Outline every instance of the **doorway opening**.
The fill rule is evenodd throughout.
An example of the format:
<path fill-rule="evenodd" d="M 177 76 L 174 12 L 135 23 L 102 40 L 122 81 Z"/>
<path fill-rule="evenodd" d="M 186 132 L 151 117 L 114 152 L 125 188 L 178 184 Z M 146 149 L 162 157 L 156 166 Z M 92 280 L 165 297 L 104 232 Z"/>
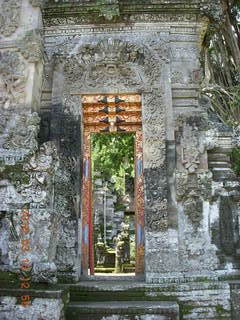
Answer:
<path fill-rule="evenodd" d="M 134 145 L 135 133 L 94 133 L 91 136 L 92 197 L 93 236 L 94 258 L 94 272 L 102 274 L 109 273 L 135 273 L 135 223 L 134 184 Z"/>
<path fill-rule="evenodd" d="M 86 95 L 82 97 L 84 131 L 83 165 L 82 212 L 82 272 L 84 276 L 99 274 L 133 274 L 142 276 L 144 272 L 144 202 L 143 179 L 142 134 L 141 109 L 141 96 L 136 94 L 120 95 L 112 95 Z"/>

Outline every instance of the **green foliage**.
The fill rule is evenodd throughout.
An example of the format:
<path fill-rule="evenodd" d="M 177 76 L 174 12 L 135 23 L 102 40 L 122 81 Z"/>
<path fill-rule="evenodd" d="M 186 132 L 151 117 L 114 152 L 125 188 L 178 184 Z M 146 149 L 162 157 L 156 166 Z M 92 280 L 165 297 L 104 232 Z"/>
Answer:
<path fill-rule="evenodd" d="M 240 85 L 227 89 L 222 88 L 217 86 L 208 91 L 206 89 L 205 94 L 206 94 L 211 98 L 212 106 L 212 111 L 217 113 L 218 117 L 222 120 L 221 121 L 232 127 L 238 126 L 240 123 Z"/>
<path fill-rule="evenodd" d="M 116 190 L 121 194 L 124 194 L 125 190 L 125 180 L 126 176 L 134 177 L 134 134 L 125 133 L 103 134 L 92 134 L 91 143 L 92 159 L 92 163 L 93 179 L 95 179 L 97 173 L 100 173 L 102 178 L 113 182 Z"/>
<path fill-rule="evenodd" d="M 221 3 L 223 15 L 221 19 L 215 21 L 211 20 L 203 44 L 203 59 L 205 62 L 205 71 L 203 85 L 203 94 L 205 94 L 211 99 L 212 105 L 212 110 L 220 119 L 224 123 L 233 128 L 240 125 L 240 0 L 222 0 Z M 240 174 L 240 148 L 234 148 L 231 153 L 232 167 L 236 174 Z"/>
<path fill-rule="evenodd" d="M 233 147 L 231 154 L 231 159 L 232 167 L 235 173 L 240 176 L 240 148 L 236 148 L 238 147 L 234 148 Z"/>

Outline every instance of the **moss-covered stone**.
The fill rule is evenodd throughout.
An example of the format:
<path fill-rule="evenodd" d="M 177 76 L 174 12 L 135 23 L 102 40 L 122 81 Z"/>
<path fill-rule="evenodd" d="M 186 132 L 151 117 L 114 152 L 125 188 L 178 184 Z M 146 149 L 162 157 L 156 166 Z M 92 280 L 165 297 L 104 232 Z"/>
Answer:
<path fill-rule="evenodd" d="M 19 184 L 18 183 L 27 185 L 30 181 L 30 179 L 29 175 L 25 172 L 23 168 L 23 164 L 17 164 L 13 165 L 5 165 L 2 172 L 0 174 L 0 179 L 8 179 L 15 185 Z"/>

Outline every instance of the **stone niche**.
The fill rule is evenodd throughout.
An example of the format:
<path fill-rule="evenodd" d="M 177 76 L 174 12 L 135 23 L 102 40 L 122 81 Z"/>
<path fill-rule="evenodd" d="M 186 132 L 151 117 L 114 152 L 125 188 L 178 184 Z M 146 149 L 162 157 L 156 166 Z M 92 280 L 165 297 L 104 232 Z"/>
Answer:
<path fill-rule="evenodd" d="M 0 243 L 1 253 L 1 270 L 19 272 L 21 230 L 20 215 L 23 205 L 31 211 L 30 230 L 32 251 L 29 255 L 33 265 L 34 281 L 51 282 L 61 281 L 68 282 L 81 279 L 82 229 L 81 202 L 85 195 L 81 194 L 82 176 L 82 132 L 83 128 L 81 96 L 85 94 L 134 93 L 142 95 L 143 163 L 145 194 L 144 205 L 145 228 L 142 232 L 145 246 L 145 278 L 147 283 L 158 283 L 208 277 L 215 280 L 220 275 L 232 274 L 239 269 L 239 220 L 238 181 L 232 172 L 223 168 L 215 170 L 212 159 L 219 150 L 226 155 L 231 148 L 231 133 L 223 133 L 217 124 L 208 120 L 207 105 L 199 101 L 202 72 L 200 62 L 201 44 L 209 19 L 218 19 L 221 13 L 217 1 L 210 5 L 205 1 L 116 1 L 12 1 L 4 1 L 7 14 L 0 19 L 3 36 L 0 40 L 1 69 L 0 88 L 1 124 L 0 129 L 1 167 L 0 196 L 2 200 L 0 217 L 3 239 Z M 24 9 L 31 14 L 32 20 L 24 23 Z M 232 185 L 227 185 L 224 180 L 224 173 L 231 177 Z M 231 211 L 230 220 L 227 224 L 226 211 Z M 30 26 L 30 21 L 36 21 L 40 23 Z M 15 22 L 9 27 L 9 20 Z M 231 205 L 228 197 L 231 193 Z"/>

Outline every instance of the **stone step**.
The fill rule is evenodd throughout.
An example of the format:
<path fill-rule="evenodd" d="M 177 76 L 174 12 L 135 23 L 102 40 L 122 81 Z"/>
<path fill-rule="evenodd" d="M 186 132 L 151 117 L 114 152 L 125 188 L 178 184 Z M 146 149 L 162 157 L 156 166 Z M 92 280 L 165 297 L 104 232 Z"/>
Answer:
<path fill-rule="evenodd" d="M 210 161 L 209 164 L 209 168 L 223 168 L 223 169 L 227 168 L 231 168 L 231 164 L 229 162 L 215 161 Z"/>
<path fill-rule="evenodd" d="M 233 171 L 229 168 L 213 168 L 212 170 L 213 176 L 213 180 L 216 181 L 220 181 L 218 182 L 229 180 L 227 181 L 232 181 L 236 180 L 236 176 Z"/>
<path fill-rule="evenodd" d="M 116 301 L 112 301 L 108 303 L 104 302 L 84 303 L 75 303 L 71 302 L 67 307 L 65 312 L 66 320 L 124 320 L 131 320 L 135 319 L 148 320 L 179 320 L 179 307 L 176 302 L 168 301 L 170 302 L 163 301 L 153 302 L 139 301 L 126 302 Z"/>
<path fill-rule="evenodd" d="M 30 287 L 29 289 L 11 288 L 0 288 L 0 297 L 8 296 L 9 297 L 14 297 L 19 298 L 24 295 L 29 295 L 33 299 L 38 298 L 57 299 L 61 299 L 66 302 L 70 301 L 69 300 L 69 294 L 68 290 L 64 289 L 57 289 L 59 288 L 53 289 L 40 289 L 32 288 Z"/>
<path fill-rule="evenodd" d="M 112 291 L 101 290 L 101 289 L 96 290 L 88 288 L 80 287 L 73 287 L 73 285 L 70 289 L 70 297 L 71 301 L 98 301 L 102 302 L 107 301 L 136 301 L 155 300 L 159 300 L 159 297 L 147 297 L 145 293 L 145 290 L 134 289 L 122 290 L 121 289 Z M 171 297 L 169 297 L 168 300 L 171 300 Z"/>
<path fill-rule="evenodd" d="M 221 161 L 230 162 L 230 156 L 227 154 L 223 153 L 219 153 L 215 152 L 217 153 L 208 152 L 208 160 L 211 161 Z"/>
<path fill-rule="evenodd" d="M 98 320 L 103 320 L 103 315 L 96 318 L 94 314 L 90 313 L 91 316 L 87 317 L 87 314 L 79 314 L 78 310 L 80 306 L 86 306 L 86 304 L 91 304 L 99 303 L 106 308 L 117 301 L 124 306 L 130 303 L 137 303 L 142 306 L 145 303 L 151 304 L 168 303 L 176 303 L 179 307 L 181 320 L 199 319 L 206 320 L 214 319 L 219 316 L 220 319 L 230 320 L 230 311 L 229 306 L 225 304 L 224 295 L 229 295 L 229 287 L 228 283 L 212 282 L 208 282 L 180 284 L 171 284 L 153 285 L 142 282 L 137 282 L 123 281 L 119 279 L 119 281 L 83 281 L 77 284 L 73 284 L 69 287 L 70 293 L 70 306 L 67 315 L 67 319 Z M 121 320 L 157 320 L 162 318 L 154 318 L 155 315 L 148 315 L 144 318 L 126 317 L 123 312 Z M 105 317 L 104 320 L 120 320 L 117 314 L 104 313 Z M 220 309 L 221 314 L 218 313 Z"/>

